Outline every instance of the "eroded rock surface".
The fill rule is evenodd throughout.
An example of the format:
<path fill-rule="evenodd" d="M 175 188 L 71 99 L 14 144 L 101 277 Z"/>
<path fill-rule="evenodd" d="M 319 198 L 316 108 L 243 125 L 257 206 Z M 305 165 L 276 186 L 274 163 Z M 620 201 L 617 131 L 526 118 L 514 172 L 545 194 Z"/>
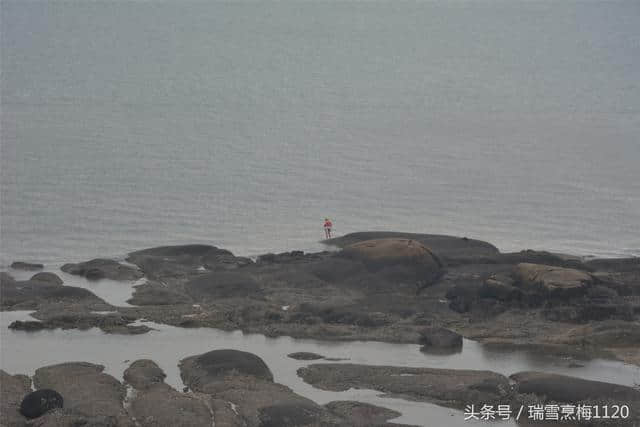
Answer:
<path fill-rule="evenodd" d="M 381 391 L 390 396 L 435 403 L 443 405 L 461 408 L 468 404 L 475 403 L 486 404 L 502 402 L 508 402 L 512 394 L 508 379 L 502 375 L 487 371 L 459 370 L 360 365 L 352 364 L 315 364 L 298 369 L 298 374 L 306 382 L 322 389 L 334 391 L 343 391 L 353 388 L 363 388 Z"/>
<path fill-rule="evenodd" d="M 2 425 L 8 427 L 25 427 L 27 419 L 20 413 L 20 406 L 24 396 L 31 392 L 31 381 L 26 375 L 11 375 L 0 369 L 0 412 Z"/>
<path fill-rule="evenodd" d="M 74 414 L 87 417 L 101 416 L 114 418 L 120 426 L 134 426 L 133 422 L 123 408 L 123 401 L 126 393 L 125 388 L 119 381 L 107 374 L 103 373 L 104 366 L 85 362 L 71 362 L 44 367 L 37 369 L 33 378 L 35 387 L 39 389 L 47 388 L 55 390 L 63 396 L 65 408 Z"/>

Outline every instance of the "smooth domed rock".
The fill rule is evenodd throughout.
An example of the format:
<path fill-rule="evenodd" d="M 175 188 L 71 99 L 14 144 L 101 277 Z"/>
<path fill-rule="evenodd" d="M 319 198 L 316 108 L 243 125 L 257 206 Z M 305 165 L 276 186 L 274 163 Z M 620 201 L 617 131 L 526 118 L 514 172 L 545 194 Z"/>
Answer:
<path fill-rule="evenodd" d="M 429 327 L 424 329 L 420 333 L 420 344 L 423 345 L 422 350 L 449 350 L 460 349 L 463 344 L 462 336 L 456 332 L 440 327 Z"/>
<path fill-rule="evenodd" d="M 124 380 L 136 389 L 145 389 L 155 384 L 160 384 L 164 382 L 166 375 L 162 369 L 153 361 L 149 359 L 140 359 L 132 363 L 125 371 L 123 375 Z"/>
<path fill-rule="evenodd" d="M 589 273 L 575 269 L 558 267 L 539 264 L 521 263 L 514 268 L 513 275 L 516 285 L 524 290 L 544 295 L 559 296 L 581 295 L 585 293 L 588 286 L 594 282 L 593 278 Z"/>
<path fill-rule="evenodd" d="M 259 357 L 251 353 L 229 349 L 215 350 L 199 355 L 186 358 L 180 362 L 181 375 L 184 381 L 190 388 L 194 389 L 192 380 L 197 379 L 198 383 L 223 380 L 226 376 L 249 376 L 271 382 L 273 381 L 273 375 L 263 360 Z"/>
<path fill-rule="evenodd" d="M 399 282 L 420 282 L 422 287 L 433 283 L 443 274 L 443 264 L 431 250 L 421 243 L 413 239 L 384 238 L 364 241 L 352 244 L 344 248 L 338 255 L 348 259 L 361 261 L 366 266 L 368 270 L 384 277 L 388 280 Z"/>
<path fill-rule="evenodd" d="M 20 408 L 20 412 L 27 418 L 36 418 L 53 409 L 63 407 L 63 398 L 59 393 L 54 390 L 48 389 L 41 389 L 26 395 L 22 401 Z"/>
<path fill-rule="evenodd" d="M 62 285 L 64 282 L 59 276 L 54 273 L 50 272 L 40 272 L 31 277 L 30 281 L 34 281 L 43 282 L 55 285 Z"/>
<path fill-rule="evenodd" d="M 11 264 L 11 268 L 15 269 L 26 270 L 38 270 L 44 268 L 44 265 L 39 263 L 30 263 L 26 262 L 16 261 Z"/>
<path fill-rule="evenodd" d="M 382 239 L 376 239 L 355 243 L 345 247 L 343 250 L 344 255 L 369 261 L 376 262 L 395 262 L 399 261 L 412 260 L 417 262 L 432 263 L 440 268 L 440 263 L 430 249 L 419 242 L 411 239 L 386 238 Z"/>

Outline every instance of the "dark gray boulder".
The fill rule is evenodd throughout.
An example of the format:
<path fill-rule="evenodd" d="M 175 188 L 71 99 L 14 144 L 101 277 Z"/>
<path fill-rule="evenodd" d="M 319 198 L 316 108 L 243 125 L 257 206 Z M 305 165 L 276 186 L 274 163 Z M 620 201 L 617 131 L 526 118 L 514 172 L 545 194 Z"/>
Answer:
<path fill-rule="evenodd" d="M 221 350 L 215 350 L 199 355 L 186 358 L 180 362 L 182 380 L 194 390 L 193 383 L 204 383 L 214 381 L 220 381 L 229 376 L 249 376 L 269 382 L 273 382 L 273 375 L 263 360 L 259 357 L 251 353 L 236 350 L 226 349 Z"/>
<path fill-rule="evenodd" d="M 421 351 L 450 351 L 461 350 L 463 343 L 462 336 L 456 332 L 440 327 L 428 327 L 420 331 L 420 344 L 422 344 Z"/>
<path fill-rule="evenodd" d="M 22 401 L 20 408 L 20 412 L 26 417 L 31 419 L 39 417 L 45 413 L 56 408 L 63 408 L 63 398 L 59 393 L 54 390 L 48 389 L 40 389 L 26 395 Z"/>

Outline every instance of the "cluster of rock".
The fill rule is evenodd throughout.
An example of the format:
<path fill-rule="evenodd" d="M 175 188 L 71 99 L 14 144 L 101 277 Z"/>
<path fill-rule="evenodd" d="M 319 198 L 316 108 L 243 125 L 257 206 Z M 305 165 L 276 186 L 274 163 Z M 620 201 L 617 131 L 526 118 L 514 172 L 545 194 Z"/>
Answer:
<path fill-rule="evenodd" d="M 384 392 L 386 396 L 397 397 L 411 400 L 428 402 L 461 409 L 469 405 L 479 406 L 488 405 L 496 408 L 500 405 L 508 405 L 513 408 L 530 405 L 559 404 L 593 406 L 627 405 L 631 410 L 628 418 L 614 420 L 615 425 L 638 425 L 640 414 L 640 391 L 630 387 L 562 375 L 538 372 L 520 372 L 507 377 L 498 373 L 487 371 L 459 370 L 342 364 L 314 364 L 299 369 L 298 373 L 306 382 L 324 390 L 343 391 L 352 388 L 365 388 Z M 590 421 L 589 425 L 611 425 L 611 420 L 594 420 Z"/>
<path fill-rule="evenodd" d="M 66 286 L 53 273 L 38 273 L 29 280 L 18 282 L 3 272 L 0 278 L 3 310 L 30 309 L 43 324 L 15 324 L 16 329 L 34 330 L 40 327 L 100 327 L 109 332 L 138 333 L 146 331 L 130 326 L 134 319 L 143 317 L 156 322 L 185 327 L 214 327 L 227 330 L 236 329 L 268 335 L 348 340 L 358 339 L 422 343 L 428 351 L 431 344 L 422 337 L 426 327 L 443 327 L 477 340 L 522 345 L 577 346 L 606 352 L 629 361 L 640 361 L 640 325 L 636 316 L 640 309 L 640 263 L 639 258 L 589 261 L 537 251 L 501 253 L 491 244 L 471 239 L 447 236 L 384 232 L 352 233 L 327 242 L 342 250 L 307 254 L 300 251 L 262 255 L 255 261 L 209 245 L 192 245 L 151 248 L 128 254 L 127 264 L 101 259 L 63 266 L 63 270 L 90 278 L 109 278 L 115 280 L 134 280 L 144 277 L 129 302 L 136 307 L 112 307 L 85 289 Z M 92 313 L 100 310 L 119 311 L 107 316 Z"/>
<path fill-rule="evenodd" d="M 165 374 L 154 361 L 146 359 L 134 361 L 124 372 L 124 383 L 103 372 L 104 366 L 83 362 L 66 363 L 44 367 L 37 370 L 32 380 L 37 391 L 31 392 L 30 378 L 20 375 L 10 375 L 0 370 L 2 426 L 25 427 L 29 425 L 43 427 L 91 426 L 96 427 L 220 426 L 273 427 L 313 426 L 342 427 L 359 425 L 392 426 L 387 420 L 399 416 L 396 412 L 357 402 L 333 402 L 323 406 L 296 394 L 287 387 L 274 382 L 272 373 L 262 359 L 252 354 L 235 350 L 215 350 L 210 352 L 186 358 L 180 362 L 180 374 L 189 391 L 179 392 L 164 382 Z"/>

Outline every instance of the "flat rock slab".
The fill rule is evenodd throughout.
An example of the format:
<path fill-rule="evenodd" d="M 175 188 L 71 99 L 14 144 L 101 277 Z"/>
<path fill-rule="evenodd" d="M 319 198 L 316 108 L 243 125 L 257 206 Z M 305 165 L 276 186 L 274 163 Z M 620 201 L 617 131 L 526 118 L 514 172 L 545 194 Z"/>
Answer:
<path fill-rule="evenodd" d="M 586 272 L 575 269 L 558 267 L 539 264 L 521 263 L 514 268 L 513 274 L 516 285 L 526 290 L 550 294 L 580 294 L 586 292 L 586 287 L 593 283 L 593 277 Z"/>
<path fill-rule="evenodd" d="M 321 355 L 315 353 L 309 352 L 294 352 L 296 353 L 291 353 L 286 356 L 288 357 L 297 360 L 315 360 L 324 359 L 325 357 Z"/>
<path fill-rule="evenodd" d="M 70 263 L 62 266 L 61 270 L 70 274 L 83 276 L 90 280 L 108 279 L 121 281 L 130 280 L 136 280 L 142 277 L 143 273 L 138 269 L 125 265 L 113 260 L 107 259 L 94 259 L 89 261 L 78 263 Z"/>
<path fill-rule="evenodd" d="M 25 426 L 27 420 L 20 412 L 20 405 L 24 396 L 31 392 L 31 381 L 26 375 L 11 375 L 0 369 L 0 410 L 2 426 L 11 427 Z"/>
<path fill-rule="evenodd" d="M 618 404 L 640 402 L 640 392 L 630 387 L 598 381 L 594 381 L 563 375 L 528 371 L 514 374 L 509 377 L 516 382 L 519 393 L 531 393 L 545 396 L 549 399 L 554 401 L 573 404 L 580 401 L 597 400 L 605 399 L 614 401 Z"/>
<path fill-rule="evenodd" d="M 55 390 L 63 396 L 66 409 L 83 416 L 104 416 L 116 418 L 120 425 L 126 426 L 133 425 L 123 407 L 123 402 L 126 392 L 124 386 L 112 376 L 103 373 L 104 366 L 85 362 L 74 362 L 49 366 L 37 369 L 34 378 L 34 384 L 38 389 L 46 388 Z"/>
<path fill-rule="evenodd" d="M 371 389 L 383 392 L 391 396 L 420 401 L 430 402 L 453 407 L 463 407 L 468 404 L 475 403 L 487 404 L 504 401 L 511 391 L 508 379 L 504 376 L 490 371 L 457 370 L 422 368 L 408 368 L 385 366 L 374 366 L 350 364 L 316 364 L 298 369 L 298 374 L 304 381 L 321 389 L 335 391 L 345 391 L 351 388 Z"/>
<path fill-rule="evenodd" d="M 43 269 L 45 265 L 38 263 L 31 263 L 19 261 L 18 261 L 11 263 L 11 268 L 15 269 L 24 270 L 36 270 Z"/>
<path fill-rule="evenodd" d="M 334 413 L 343 417 L 348 420 L 349 424 L 355 426 L 370 426 L 383 427 L 400 426 L 400 424 L 388 423 L 387 420 L 399 417 L 402 414 L 393 410 L 365 403 L 354 401 L 334 401 L 328 403 L 324 406 Z"/>

